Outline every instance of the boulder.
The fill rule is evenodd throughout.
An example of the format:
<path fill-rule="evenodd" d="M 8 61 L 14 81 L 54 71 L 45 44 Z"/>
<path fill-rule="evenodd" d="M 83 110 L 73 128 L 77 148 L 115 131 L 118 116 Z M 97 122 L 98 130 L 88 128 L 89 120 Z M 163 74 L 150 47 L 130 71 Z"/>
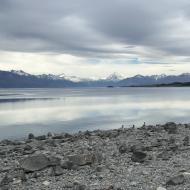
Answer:
<path fill-rule="evenodd" d="M 57 147 L 58 143 L 56 142 L 57 141 L 51 138 L 50 140 L 50 138 L 46 140 L 45 143 L 49 146 L 53 147 Z"/>
<path fill-rule="evenodd" d="M 44 135 L 39 136 L 35 137 L 36 140 L 46 140 L 46 136 Z"/>
<path fill-rule="evenodd" d="M 23 154 L 31 154 L 35 152 L 35 151 L 32 146 L 28 145 L 24 146 L 24 147 L 22 151 L 23 151 Z"/>
<path fill-rule="evenodd" d="M 175 152 L 179 149 L 179 146 L 176 144 L 172 144 L 174 145 L 170 145 L 167 149 L 172 151 Z"/>
<path fill-rule="evenodd" d="M 84 135 L 88 137 L 91 136 L 91 132 L 87 130 L 87 131 L 84 132 Z"/>
<path fill-rule="evenodd" d="M 189 136 L 186 136 L 183 140 L 183 145 L 185 146 L 189 146 L 190 139 Z"/>
<path fill-rule="evenodd" d="M 64 161 L 61 163 L 61 167 L 64 169 L 72 169 L 73 165 L 74 165 L 73 162 L 69 161 Z"/>
<path fill-rule="evenodd" d="M 123 144 L 119 146 L 119 152 L 122 154 L 126 153 L 128 150 L 129 149 L 126 144 Z"/>
<path fill-rule="evenodd" d="M 49 137 L 53 137 L 55 135 L 51 132 L 48 132 L 47 135 Z"/>
<path fill-rule="evenodd" d="M 25 145 L 23 149 L 26 151 L 28 151 L 32 149 L 32 146 L 28 145 L 26 145 L 26 147 Z"/>
<path fill-rule="evenodd" d="M 136 145 L 132 145 L 131 144 L 130 149 L 131 152 L 144 151 L 145 150 L 145 146 L 144 148 L 141 144 L 134 144 Z"/>
<path fill-rule="evenodd" d="M 52 136 L 52 139 L 57 139 L 55 140 L 63 139 L 65 137 L 62 135 L 56 135 Z"/>
<path fill-rule="evenodd" d="M 50 182 L 49 181 L 45 181 L 41 183 L 45 186 L 49 186 L 50 184 Z"/>
<path fill-rule="evenodd" d="M 175 176 L 169 179 L 166 183 L 167 186 L 174 185 L 179 185 L 184 183 L 185 182 L 185 178 L 183 174 L 180 175 L 176 176 Z"/>
<path fill-rule="evenodd" d="M 133 152 L 133 154 L 131 158 L 131 159 L 133 162 L 137 162 L 141 163 L 144 162 L 147 156 L 147 154 L 141 151 L 135 151 L 137 152 Z"/>
<path fill-rule="evenodd" d="M 34 139 L 35 138 L 34 134 L 30 133 L 29 132 L 28 139 Z"/>
<path fill-rule="evenodd" d="M 177 132 L 177 125 L 173 122 L 169 122 L 167 123 L 163 126 L 166 131 L 170 134 L 176 134 Z"/>
<path fill-rule="evenodd" d="M 66 133 L 64 134 L 64 138 L 72 138 L 74 136 L 70 135 L 72 134 Z"/>
<path fill-rule="evenodd" d="M 97 173 L 98 172 L 102 172 L 105 168 L 105 166 L 103 165 L 98 165 L 96 168 Z"/>
<path fill-rule="evenodd" d="M 86 186 L 82 184 L 81 184 L 78 182 L 74 182 L 74 184 L 72 185 L 74 185 L 72 189 L 75 190 L 85 190 L 86 188 Z"/>
<path fill-rule="evenodd" d="M 21 168 L 22 168 L 26 171 L 30 171 L 31 172 L 41 170 L 47 167 L 47 166 L 51 165 L 51 163 L 48 158 L 44 155 L 42 154 L 38 154 L 40 155 L 30 156 L 24 159 L 20 162 Z"/>
<path fill-rule="evenodd" d="M 86 188 L 86 186 L 84 185 L 75 185 L 73 188 L 73 190 L 85 190 Z"/>

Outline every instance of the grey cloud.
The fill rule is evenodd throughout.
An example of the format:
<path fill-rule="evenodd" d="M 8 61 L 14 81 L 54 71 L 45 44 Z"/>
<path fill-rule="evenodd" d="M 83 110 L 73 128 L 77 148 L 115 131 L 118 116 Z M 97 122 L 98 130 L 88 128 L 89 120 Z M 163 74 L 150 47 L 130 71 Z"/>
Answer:
<path fill-rule="evenodd" d="M 190 6 L 188 0 L 162 0 L 158 1 L 146 0 L 112 0 L 98 0 L 94 1 L 84 0 L 61 0 L 63 1 L 55 0 L 0 0 L 0 50 L 15 51 L 42 52 L 67 53 L 80 56 L 105 57 L 123 54 L 135 54 L 138 56 L 148 56 L 144 51 L 152 49 L 152 56 L 159 56 L 153 53 L 159 51 L 161 56 L 173 55 L 176 56 L 189 56 L 190 52 L 190 38 L 185 29 L 180 30 L 177 19 L 181 18 L 180 24 L 185 28 L 189 18 Z M 137 50 L 140 47 L 145 50 Z M 170 23 L 173 23 L 172 27 Z"/>

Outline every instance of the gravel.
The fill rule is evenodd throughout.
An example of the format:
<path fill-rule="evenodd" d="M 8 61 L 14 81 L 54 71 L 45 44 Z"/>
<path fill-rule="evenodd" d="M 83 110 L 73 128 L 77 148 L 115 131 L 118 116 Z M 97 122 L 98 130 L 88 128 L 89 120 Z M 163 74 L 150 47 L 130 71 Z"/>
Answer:
<path fill-rule="evenodd" d="M 59 134 L 47 133 L 49 134 L 37 137 L 30 133 L 28 138 L 22 141 L 16 140 L 4 140 L 0 142 L 0 190 L 6 190 L 60 190 L 120 190 L 186 190 L 190 189 L 190 147 L 189 143 L 190 131 L 190 124 L 177 124 L 170 122 L 163 125 L 149 126 L 144 125 L 139 128 L 123 128 L 105 131 L 101 130 L 81 132 L 74 134 L 69 134 L 65 133 Z"/>

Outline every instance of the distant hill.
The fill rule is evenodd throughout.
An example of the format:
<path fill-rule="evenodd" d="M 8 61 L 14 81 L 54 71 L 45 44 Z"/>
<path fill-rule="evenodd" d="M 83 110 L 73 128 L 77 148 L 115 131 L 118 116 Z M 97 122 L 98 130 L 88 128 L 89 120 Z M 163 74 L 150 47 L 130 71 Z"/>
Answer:
<path fill-rule="evenodd" d="M 21 70 L 17 71 L 16 70 L 12 70 L 10 71 L 0 71 L 0 88 L 54 88 L 75 87 L 105 87 L 111 85 L 116 85 L 117 83 L 121 78 L 121 76 L 117 76 L 116 73 L 113 74 L 104 79 L 96 79 L 98 80 L 92 79 L 81 78 L 74 76 L 67 76 L 63 74 L 59 75 L 48 74 L 34 75 L 25 72 Z"/>
<path fill-rule="evenodd" d="M 74 76 L 66 76 L 65 74 L 57 75 L 49 74 L 33 75 L 20 70 L 18 71 L 12 70 L 10 71 L 0 71 L 0 88 L 53 88 L 76 87 L 118 87 L 141 86 L 190 86 L 190 74 L 186 73 L 179 75 L 154 75 L 148 76 L 138 75 L 131 77 L 126 78 L 120 75 L 121 74 L 114 73 L 105 78 L 101 79 L 94 79 L 82 78 Z"/>
<path fill-rule="evenodd" d="M 163 75 L 165 74 L 159 75 L 153 75 L 149 76 L 137 75 L 133 77 L 127 78 L 120 81 L 118 83 L 119 86 L 138 86 L 153 85 L 162 84 L 179 83 L 183 83 L 190 82 L 190 74 L 188 73 L 183 73 L 185 74 L 177 75 Z"/>
<path fill-rule="evenodd" d="M 62 79 L 63 80 L 58 79 L 54 79 L 46 75 L 42 76 L 31 75 L 23 72 L 24 71 L 15 72 L 17 71 L 0 71 L 0 87 L 3 88 L 47 88 L 72 87 L 76 86 L 76 83 L 75 83 L 71 81 Z"/>

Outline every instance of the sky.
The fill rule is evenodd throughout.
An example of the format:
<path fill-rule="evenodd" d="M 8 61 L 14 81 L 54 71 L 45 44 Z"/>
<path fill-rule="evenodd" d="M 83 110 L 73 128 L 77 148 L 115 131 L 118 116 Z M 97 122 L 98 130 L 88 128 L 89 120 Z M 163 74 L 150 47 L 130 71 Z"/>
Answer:
<path fill-rule="evenodd" d="M 30 73 L 37 74 L 45 73 L 73 75 L 83 77 L 103 77 L 115 72 L 119 73 L 127 77 L 139 74 L 147 75 L 158 74 L 177 74 L 190 72 L 190 0 L 161 0 L 157 1 L 149 0 L 52 0 L 0 0 L 0 70 L 23 70 Z"/>

